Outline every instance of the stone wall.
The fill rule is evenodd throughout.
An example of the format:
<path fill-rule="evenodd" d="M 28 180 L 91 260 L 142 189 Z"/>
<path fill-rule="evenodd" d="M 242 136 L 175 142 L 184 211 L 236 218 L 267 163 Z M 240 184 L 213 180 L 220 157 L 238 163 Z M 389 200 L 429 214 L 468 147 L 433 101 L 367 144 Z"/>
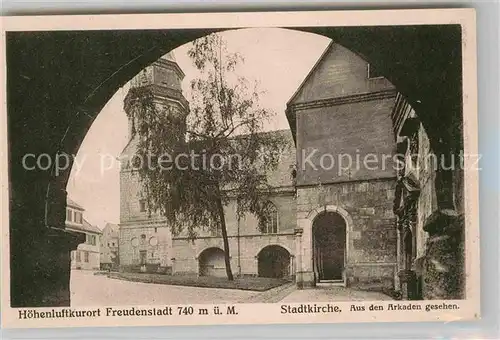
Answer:
<path fill-rule="evenodd" d="M 440 151 L 432 148 L 428 135 L 415 111 L 411 108 L 403 110 L 399 108 L 408 106 L 403 97 L 398 95 L 400 103 L 392 116 L 401 122 L 395 130 L 399 152 L 405 153 L 404 170 L 398 172 L 399 189 L 397 196 L 403 198 L 394 207 L 398 210 L 399 242 L 399 271 L 401 279 L 400 287 L 403 299 L 454 299 L 463 298 L 464 282 L 463 196 L 461 163 L 459 157 L 451 158 L 445 149 Z M 411 238 L 410 245 L 404 240 Z M 450 171 L 450 167 L 456 170 Z"/>
<path fill-rule="evenodd" d="M 172 246 L 171 233 L 169 228 L 162 219 L 154 215 L 150 216 L 147 207 L 141 210 L 141 200 L 144 198 L 142 194 L 139 175 L 127 169 L 122 169 L 120 173 L 120 221 L 119 254 L 120 268 L 125 271 L 134 270 L 139 270 L 141 259 L 141 251 L 146 251 L 146 257 L 145 261 L 148 266 L 148 270 L 161 271 L 166 271 L 172 264 Z M 134 140 L 132 140 L 126 150 L 134 149 Z"/>
<path fill-rule="evenodd" d="M 240 236 L 229 236 L 229 245 L 232 271 L 234 275 L 245 275 L 258 276 L 258 256 L 260 251 L 267 246 L 273 245 L 277 245 L 282 247 L 290 253 L 292 263 L 294 258 L 295 238 L 294 233 L 282 233 L 271 235 L 257 235 L 259 234 Z M 199 256 L 204 250 L 215 247 L 224 250 L 222 237 L 201 237 L 194 240 L 182 238 L 174 238 L 173 243 L 173 249 L 175 256 L 173 263 L 173 274 L 179 274 L 187 273 L 196 275 L 199 271 Z M 294 272 L 292 268 L 291 273 Z"/>
<path fill-rule="evenodd" d="M 155 216 L 149 216 L 147 209 L 141 212 L 140 201 L 145 198 L 140 182 L 140 178 L 139 174 L 128 169 L 122 169 L 120 172 L 120 223 L 127 223 L 135 221 L 137 222 L 149 220 Z"/>
<path fill-rule="evenodd" d="M 139 174 L 123 168 L 120 173 L 120 216 L 121 220 L 120 229 L 120 264 L 123 270 L 128 270 L 130 266 L 137 266 L 140 260 L 139 250 L 147 250 L 148 263 L 154 264 L 159 263 L 160 266 L 172 266 L 173 272 L 180 273 L 185 272 L 198 273 L 198 263 L 196 258 L 201 251 L 210 246 L 220 245 L 222 250 L 222 238 L 213 236 L 213 231 L 208 227 L 196 230 L 196 234 L 199 239 L 194 242 L 198 246 L 193 246 L 192 241 L 187 240 L 187 229 L 179 233 L 173 245 L 169 228 L 159 216 L 150 216 L 148 211 L 141 211 L 140 201 L 144 198 L 141 189 Z M 285 246 L 288 250 L 293 252 L 294 246 L 290 244 L 290 238 L 283 238 L 282 235 L 292 235 L 296 226 L 296 214 L 292 173 L 295 163 L 295 150 L 289 130 L 274 132 L 282 135 L 288 141 L 280 154 L 280 161 L 277 169 L 268 175 L 268 183 L 276 188 L 277 192 L 270 197 L 269 201 L 274 204 L 278 212 L 278 239 L 273 235 L 262 235 L 258 227 L 258 221 L 255 215 L 247 214 L 242 217 L 238 223 L 236 203 L 232 201 L 225 208 L 226 225 L 228 234 L 230 238 L 230 247 L 232 254 L 237 248 L 237 235 L 244 236 L 240 241 L 242 273 L 257 275 L 256 257 L 257 252 L 272 241 Z M 136 247 L 132 245 L 132 238 L 140 238 L 142 234 L 147 235 L 143 245 Z M 125 149 L 123 155 L 132 154 L 137 142 L 133 139 Z M 159 244 L 154 247 L 148 244 L 148 240 L 153 236 L 158 238 Z M 233 258 L 233 272 L 238 274 L 236 254 Z M 175 257 L 175 261 L 170 260 Z M 155 256 L 151 257 L 152 252 Z"/>
<path fill-rule="evenodd" d="M 463 212 L 463 184 L 460 180 L 455 183 L 454 193 L 450 191 L 448 195 L 456 194 L 455 198 L 447 198 L 455 204 L 445 209 L 439 205 L 437 195 L 443 195 L 436 186 L 436 178 L 442 169 L 453 166 L 455 179 L 461 175 L 460 165 L 458 157 L 453 160 L 443 158 L 444 155 L 437 155 L 431 150 L 429 140 L 423 127 L 420 123 L 418 128 L 419 144 L 419 166 L 417 170 L 417 176 L 421 189 L 418 204 L 417 233 L 416 237 L 417 251 L 417 257 L 413 268 L 417 273 L 419 291 L 417 297 L 427 299 L 460 299 L 465 297 L 465 254 L 463 229 L 464 225 Z"/>
<path fill-rule="evenodd" d="M 332 43 L 287 105 L 287 114 L 291 122 L 295 123 L 297 154 L 297 231 L 298 239 L 296 250 L 298 267 L 297 280 L 299 287 L 314 286 L 319 278 L 313 260 L 316 256 L 313 244 L 313 221 L 324 212 L 338 213 L 346 221 L 346 244 L 344 258 L 343 280 L 347 285 L 371 288 L 394 288 L 397 264 L 397 236 L 393 206 L 396 174 L 394 156 L 396 148 L 391 117 L 396 95 L 393 85 L 383 77 L 371 77 L 368 71 L 369 65 L 363 58 L 339 45 Z"/>
<path fill-rule="evenodd" d="M 151 264 L 158 264 L 162 267 L 172 267 L 173 273 L 198 273 L 198 262 L 197 257 L 204 249 L 215 246 L 223 249 L 222 238 L 212 236 L 213 232 L 209 228 L 197 230 L 197 240 L 188 240 L 186 229 L 172 241 L 170 229 L 164 222 L 155 217 L 149 218 L 147 212 L 141 212 L 139 207 L 140 185 L 137 177 L 130 172 L 121 172 L 121 184 L 122 222 L 120 226 L 120 265 L 123 270 L 129 270 L 131 266 L 138 266 L 140 259 L 140 250 L 147 250 L 147 262 Z M 233 274 L 239 273 L 237 252 L 238 246 L 237 235 L 240 234 L 240 255 L 241 274 L 257 275 L 257 254 L 265 245 L 274 244 L 282 245 L 293 255 L 293 233 L 296 226 L 296 216 L 294 192 L 287 189 L 269 198 L 276 207 L 278 212 L 278 235 L 263 235 L 258 228 L 258 222 L 255 216 L 248 214 L 238 221 L 235 202 L 230 202 L 225 208 L 226 225 L 230 242 Z M 137 246 L 132 244 L 134 238 L 141 240 L 143 233 L 146 237 L 144 241 Z M 159 240 L 157 246 L 152 246 L 149 242 L 150 237 L 155 237 Z M 289 169 L 288 164 L 282 163 L 283 168 Z M 284 175 L 289 176 L 288 170 Z"/>
<path fill-rule="evenodd" d="M 303 234 L 297 252 L 302 254 L 302 266 L 299 271 L 304 272 L 304 285 L 314 285 L 314 278 L 311 277 L 313 252 L 312 247 L 312 237 L 314 218 L 333 207 L 334 212 L 341 211 L 347 225 L 346 265 L 345 272 L 346 284 L 351 286 L 364 287 L 393 288 L 396 268 L 396 248 L 397 238 L 393 211 L 394 179 L 339 183 L 324 185 L 320 187 L 299 187 L 297 193 L 297 213 L 298 225 Z"/>
<path fill-rule="evenodd" d="M 172 253 L 172 245 L 170 229 L 164 224 L 155 224 L 148 222 L 125 225 L 124 223 L 120 228 L 120 242 L 119 246 L 120 262 L 120 267 L 124 270 L 131 266 L 139 266 L 141 261 L 141 251 L 146 251 L 145 263 L 149 265 L 154 265 L 160 268 L 165 268 L 171 266 L 171 259 L 174 255 Z"/>
<path fill-rule="evenodd" d="M 238 221 L 235 202 L 230 202 L 225 208 L 226 224 L 228 235 L 232 270 L 234 274 L 251 275 L 257 275 L 257 254 L 265 247 L 269 245 L 278 245 L 284 247 L 293 257 L 295 248 L 294 243 L 294 230 L 296 226 L 296 218 L 295 201 L 293 193 L 289 192 L 274 196 L 269 200 L 276 206 L 278 213 L 278 234 L 263 234 L 258 228 L 258 221 L 255 216 L 248 214 Z M 173 263 L 173 273 L 198 273 L 198 257 L 203 250 L 213 247 L 224 249 L 222 237 L 212 236 L 211 230 L 198 230 L 196 239 L 190 240 L 185 232 L 173 239 L 173 252 L 175 259 Z M 241 270 L 237 267 L 241 266 Z"/>
<path fill-rule="evenodd" d="M 317 184 L 319 180 L 324 183 L 387 177 L 395 177 L 395 173 L 392 156 L 394 152 L 395 142 L 392 133 L 392 123 L 390 117 L 391 110 L 394 105 L 394 97 L 388 98 L 314 108 L 297 111 L 297 185 Z"/>
<path fill-rule="evenodd" d="M 425 251 L 428 238 L 428 233 L 424 231 L 425 220 L 437 209 L 437 201 L 435 189 L 435 170 L 438 161 L 430 148 L 429 140 L 425 131 L 421 125 L 418 126 L 418 140 L 419 146 L 418 165 L 415 171 L 420 187 L 420 194 L 418 200 L 417 218 L 416 251 L 416 257 L 419 258 L 425 255 Z"/>

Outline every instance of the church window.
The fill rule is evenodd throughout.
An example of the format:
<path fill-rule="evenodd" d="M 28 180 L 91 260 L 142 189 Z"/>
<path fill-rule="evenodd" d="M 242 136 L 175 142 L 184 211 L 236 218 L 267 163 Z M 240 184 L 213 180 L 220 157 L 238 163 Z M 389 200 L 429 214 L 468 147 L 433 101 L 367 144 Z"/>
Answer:
<path fill-rule="evenodd" d="M 269 202 L 268 202 L 265 209 L 265 217 L 263 221 L 262 220 L 262 225 L 261 227 L 262 233 L 270 234 L 274 234 L 278 232 L 278 211 L 276 207 L 273 203 Z"/>
<path fill-rule="evenodd" d="M 211 220 L 209 224 L 209 229 L 212 236 L 216 236 L 218 237 L 222 235 L 221 224 Z"/>

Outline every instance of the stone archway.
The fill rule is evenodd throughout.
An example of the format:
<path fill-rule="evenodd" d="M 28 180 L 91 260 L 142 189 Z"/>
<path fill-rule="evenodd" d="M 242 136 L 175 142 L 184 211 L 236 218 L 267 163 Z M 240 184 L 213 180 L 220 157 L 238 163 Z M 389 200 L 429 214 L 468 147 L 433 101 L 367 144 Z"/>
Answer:
<path fill-rule="evenodd" d="M 299 228 L 298 229 L 296 247 L 297 260 L 296 275 L 296 283 L 299 288 L 310 287 L 314 287 L 318 281 L 316 276 L 315 269 L 316 262 L 314 260 L 314 243 L 313 226 L 315 222 L 321 215 L 330 214 L 334 214 L 344 221 L 345 238 L 344 259 L 344 265 L 343 272 L 349 267 L 349 259 L 350 239 L 349 234 L 352 229 L 353 221 L 349 213 L 344 209 L 335 205 L 324 205 L 310 211 L 305 218 L 298 219 Z M 341 281 L 345 284 L 345 276 L 343 276 Z"/>
<path fill-rule="evenodd" d="M 80 241 L 77 235 L 70 235 L 64 231 L 66 199 L 66 186 L 71 168 L 56 175 L 46 171 L 29 171 L 22 167 L 23 156 L 29 153 L 55 155 L 59 153 L 76 154 L 92 122 L 113 94 L 143 68 L 169 51 L 185 43 L 215 31 L 211 29 L 192 29 L 194 30 L 103 31 L 7 32 L 6 37 L 8 123 L 9 147 L 8 151 L 10 191 L 10 286 L 12 307 L 69 306 L 69 253 Z M 361 54 L 393 83 L 415 109 L 428 132 L 431 145 L 436 152 L 459 151 L 462 147 L 462 133 L 460 124 L 462 117 L 462 50 L 460 25 L 430 25 L 415 27 L 318 27 L 297 29 L 330 37 L 352 51 Z M 438 197 L 441 206 L 455 196 L 460 197 L 462 176 L 437 182 L 445 194 Z M 313 266 L 306 261 L 302 263 L 306 277 Z M 29 139 L 12 137 L 28 135 Z M 416 40 L 420 44 L 408 44 Z M 435 119 L 438 112 L 440 119 Z"/>
<path fill-rule="evenodd" d="M 291 264 L 291 255 L 289 251 L 283 247 L 279 245 L 269 245 L 260 250 L 257 256 L 258 262 L 258 277 L 278 278 L 282 278 L 289 277 L 291 272 L 290 268 Z"/>
<path fill-rule="evenodd" d="M 315 282 L 340 282 L 345 283 L 345 271 L 347 256 L 347 232 L 346 223 L 342 216 L 335 212 L 327 211 L 317 215 L 312 224 L 312 242 L 313 266 Z"/>
<path fill-rule="evenodd" d="M 200 253 L 198 257 L 199 269 L 199 276 L 204 276 L 223 277 L 226 275 L 225 268 L 224 255 L 224 251 L 217 247 L 211 247 L 207 248 Z"/>

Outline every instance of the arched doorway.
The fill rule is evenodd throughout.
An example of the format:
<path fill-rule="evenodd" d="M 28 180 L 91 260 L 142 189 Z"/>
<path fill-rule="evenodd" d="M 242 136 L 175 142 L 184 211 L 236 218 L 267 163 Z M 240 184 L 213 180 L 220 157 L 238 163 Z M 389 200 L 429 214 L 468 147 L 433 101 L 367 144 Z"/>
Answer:
<path fill-rule="evenodd" d="M 284 248 L 278 245 L 271 245 L 265 247 L 259 252 L 258 257 L 258 277 L 278 278 L 282 278 L 290 276 L 290 253 Z"/>
<path fill-rule="evenodd" d="M 347 246 L 346 239 L 346 223 L 344 219 L 340 214 L 333 212 L 324 212 L 315 219 L 313 223 L 313 267 L 316 282 L 344 282 L 344 272 L 346 260 L 346 250 Z"/>
<path fill-rule="evenodd" d="M 198 257 L 199 263 L 199 276 L 225 277 L 225 272 L 224 251 L 219 248 L 214 247 L 205 249 Z"/>

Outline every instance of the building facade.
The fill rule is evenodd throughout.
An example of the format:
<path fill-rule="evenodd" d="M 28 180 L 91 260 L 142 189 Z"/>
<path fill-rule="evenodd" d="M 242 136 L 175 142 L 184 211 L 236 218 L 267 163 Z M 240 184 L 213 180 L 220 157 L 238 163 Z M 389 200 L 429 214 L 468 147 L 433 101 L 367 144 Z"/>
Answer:
<path fill-rule="evenodd" d="M 289 142 L 276 171 L 267 175 L 277 193 L 268 200 L 274 217 L 264 230 L 259 230 L 257 218 L 249 215 L 238 220 L 234 201 L 225 206 L 231 265 L 234 274 L 244 276 L 293 277 L 299 287 L 313 287 L 322 282 L 329 282 L 353 287 L 383 289 L 399 289 L 398 236 L 394 203 L 398 175 L 393 164 L 397 143 L 395 139 L 392 117 L 397 94 L 393 85 L 378 73 L 361 57 L 335 43 L 331 43 L 287 104 L 286 114 L 290 124 L 290 130 L 273 132 L 285 136 Z M 122 270 L 162 271 L 177 274 L 187 273 L 201 275 L 225 276 L 225 269 L 222 237 L 216 232 L 201 229 L 194 240 L 186 235 L 172 235 L 166 223 L 158 216 L 149 216 L 137 176 L 124 166 L 121 173 L 120 263 Z M 165 86 L 175 84 L 176 96 L 158 96 L 157 100 L 164 105 L 174 105 L 187 113 L 189 109 L 179 100 L 181 72 L 163 72 L 161 77 L 174 77 L 174 80 L 151 77 L 142 83 L 135 79 L 132 86 Z M 134 153 L 135 142 L 133 136 L 123 154 L 128 157 Z M 165 68 L 163 61 L 153 65 L 145 74 L 159 74 L 154 68 Z M 168 63 L 176 63 L 171 56 Z M 365 159 L 370 159 L 368 167 Z"/>
<path fill-rule="evenodd" d="M 285 277 L 291 277 L 295 275 L 295 239 L 296 217 L 294 180 L 295 158 L 295 149 L 290 131 L 285 130 L 271 132 L 281 136 L 285 142 L 277 169 L 268 175 L 268 182 L 275 190 L 268 199 L 269 221 L 264 228 L 259 228 L 257 217 L 249 213 L 238 219 L 236 202 L 231 200 L 224 210 L 229 243 L 231 267 L 234 274 L 240 276 Z M 219 231 L 210 228 L 198 232 L 196 239 L 192 240 L 186 233 L 172 236 L 172 249 L 173 253 L 172 268 L 174 273 L 197 273 L 201 275 L 226 276 L 225 268 L 223 240 Z"/>
<path fill-rule="evenodd" d="M 397 277 L 395 217 L 393 213 L 393 200 L 396 175 L 392 162 L 396 144 L 393 137 L 391 115 L 395 100 L 396 92 L 393 85 L 374 71 L 364 59 L 338 44 L 331 43 L 287 105 L 287 114 L 297 147 L 297 175 L 296 184 L 297 230 L 296 253 L 300 255 L 297 270 L 297 284 L 304 287 L 313 286 L 320 282 L 334 281 L 350 286 L 393 289 Z"/>
<path fill-rule="evenodd" d="M 85 234 L 85 242 L 78 245 L 77 249 L 71 252 L 71 269 L 94 270 L 99 270 L 100 266 L 100 237 L 102 233 L 100 229 L 88 222 L 83 216 L 85 209 L 80 205 L 69 198 L 67 199 L 66 218 L 66 229 L 72 231 Z"/>
<path fill-rule="evenodd" d="M 101 237 L 100 238 L 100 270 L 118 270 L 119 262 L 119 229 L 118 225 L 111 223 L 107 223 L 105 227 L 103 228 Z"/>

